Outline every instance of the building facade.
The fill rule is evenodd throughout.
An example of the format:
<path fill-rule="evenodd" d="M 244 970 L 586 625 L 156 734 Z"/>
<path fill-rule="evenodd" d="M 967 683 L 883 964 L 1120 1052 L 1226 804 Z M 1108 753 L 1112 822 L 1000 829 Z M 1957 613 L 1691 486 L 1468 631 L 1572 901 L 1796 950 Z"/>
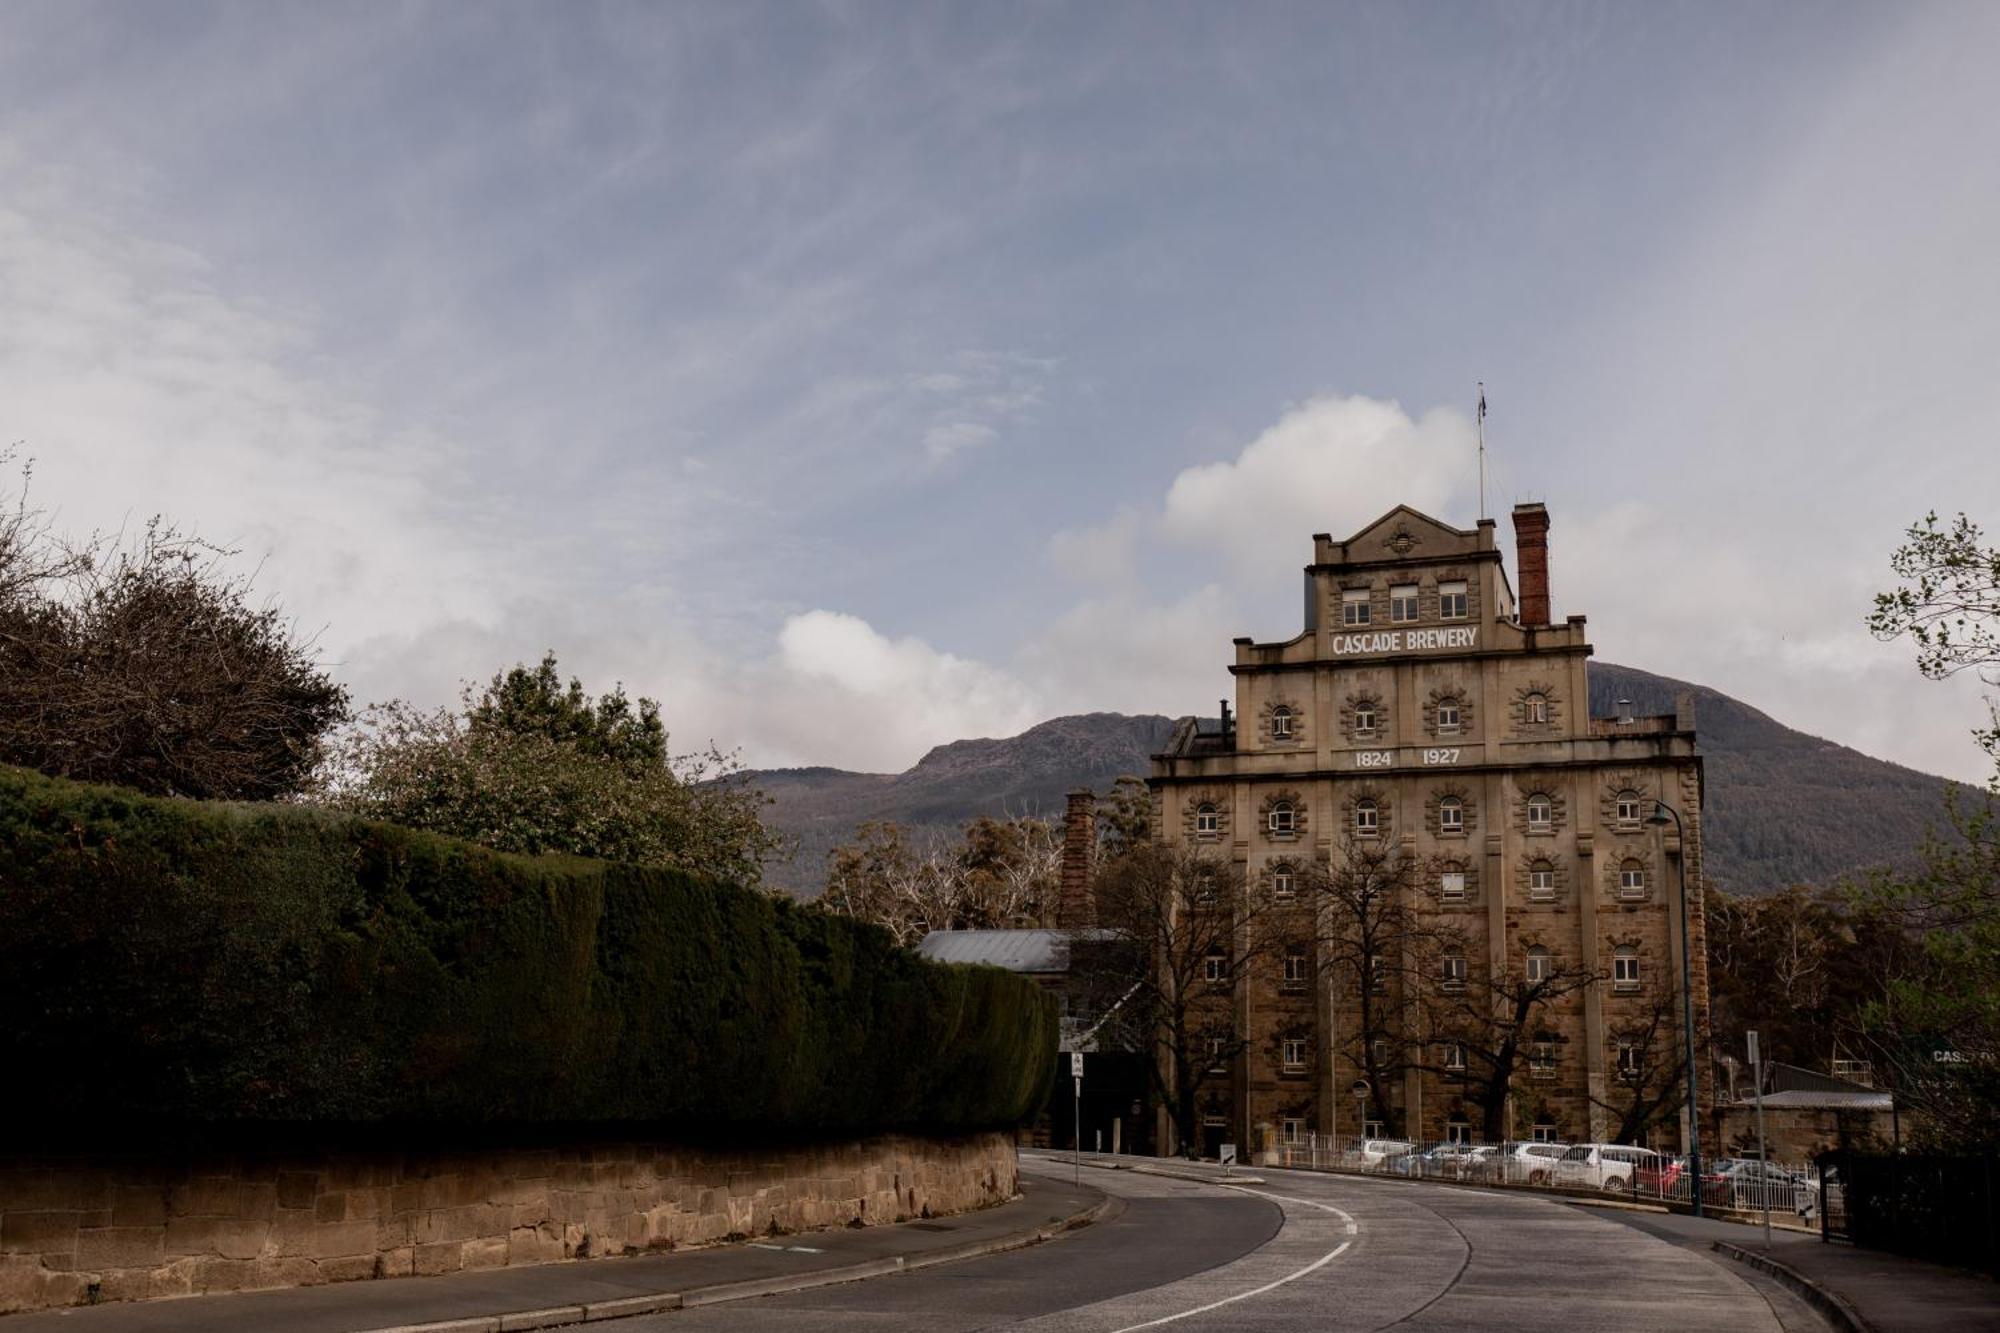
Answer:
<path fill-rule="evenodd" d="M 1161 838 L 1204 849 L 1231 869 L 1230 910 L 1256 917 L 1297 942 L 1269 949 L 1235 992 L 1223 1057 L 1203 1094 L 1204 1138 L 1254 1144 L 1372 1133 L 1431 1139 L 1538 1138 L 1577 1142 L 1625 1136 L 1679 1140 L 1674 1087 L 1681 1044 L 1681 877 L 1684 873 L 1697 1017 L 1706 1032 L 1701 856 L 1702 773 L 1689 702 L 1667 717 L 1591 716 L 1584 617 L 1551 618 L 1547 510 L 1537 503 L 1513 511 L 1520 596 L 1510 586 L 1492 519 L 1463 531 L 1401 506 L 1343 542 L 1318 534 L 1305 576 L 1305 630 L 1286 642 L 1235 641 L 1234 696 L 1217 718 L 1182 722 L 1151 776 Z M 1375 867 L 1397 867 L 1395 931 L 1373 959 L 1357 947 L 1332 886 L 1368 856 Z M 1656 801 L 1679 818 L 1660 824 Z"/>

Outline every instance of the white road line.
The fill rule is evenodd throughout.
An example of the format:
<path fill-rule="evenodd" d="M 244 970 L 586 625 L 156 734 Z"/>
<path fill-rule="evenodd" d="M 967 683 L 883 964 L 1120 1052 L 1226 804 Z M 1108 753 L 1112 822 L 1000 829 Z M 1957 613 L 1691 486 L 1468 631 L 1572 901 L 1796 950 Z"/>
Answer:
<path fill-rule="evenodd" d="M 1259 1287 L 1197 1307 L 1122 1328 L 1113 1333 L 1135 1333 L 1204 1313 L 1263 1294 L 1313 1273 L 1345 1252 L 1355 1242 L 1347 1240 L 1308 1265 L 1292 1273 Z M 1346 1235 L 1358 1235 L 1358 1224 L 1354 1218 L 1338 1207 L 1314 1200 L 1285 1196 L 1216 1181 L 1211 1183 L 1257 1197 L 1312 1207 L 1338 1215 L 1344 1220 Z"/>

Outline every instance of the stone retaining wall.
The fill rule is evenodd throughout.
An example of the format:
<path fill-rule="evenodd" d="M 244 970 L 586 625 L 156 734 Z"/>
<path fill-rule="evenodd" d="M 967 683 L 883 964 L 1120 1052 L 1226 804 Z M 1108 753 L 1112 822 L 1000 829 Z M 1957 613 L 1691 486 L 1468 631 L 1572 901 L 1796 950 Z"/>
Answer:
<path fill-rule="evenodd" d="M 113 1161 L 85 1156 L 0 1158 L 0 1312 L 122 1300 L 421 1274 L 638 1253 L 758 1235 L 944 1215 L 1003 1202 L 1017 1191 L 1017 1163 L 1011 1136 L 997 1133 L 947 1139 L 889 1136 L 833 1145 L 727 1150 L 625 1142 L 558 1148 L 486 1148 L 461 1152 L 356 1150 L 187 1157 L 174 1161 Z"/>

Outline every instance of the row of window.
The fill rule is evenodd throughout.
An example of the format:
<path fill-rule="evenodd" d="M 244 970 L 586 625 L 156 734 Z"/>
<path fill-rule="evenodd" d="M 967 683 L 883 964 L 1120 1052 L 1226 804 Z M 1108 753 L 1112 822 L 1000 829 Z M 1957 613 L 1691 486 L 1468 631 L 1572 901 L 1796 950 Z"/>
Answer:
<path fill-rule="evenodd" d="M 1420 617 L 1420 589 L 1418 584 L 1397 584 L 1390 587 L 1388 600 L 1389 622 L 1393 624 L 1415 623 Z M 1342 623 L 1344 627 L 1365 627 L 1374 623 L 1371 589 L 1362 588 L 1342 590 Z M 1467 619 L 1469 614 L 1467 581 L 1442 581 L 1438 585 L 1439 619 L 1449 621 Z"/>
<path fill-rule="evenodd" d="M 1556 871 L 1553 863 L 1545 859 L 1538 859 L 1530 863 L 1527 875 L 1527 897 L 1530 902 L 1550 902 L 1557 898 Z M 1454 863 L 1448 863 L 1438 872 L 1438 900 L 1445 905 L 1462 905 L 1470 900 L 1467 871 Z M 1644 898 L 1647 891 L 1644 864 L 1635 858 L 1626 858 L 1619 867 L 1619 897 L 1624 898 Z M 1270 889 L 1274 902 L 1288 903 L 1297 901 L 1297 874 L 1292 867 L 1282 864 L 1269 872 Z M 1196 894 L 1197 905 L 1212 906 L 1219 900 L 1213 884 L 1205 884 Z"/>
<path fill-rule="evenodd" d="M 1464 727 L 1464 705 L 1461 697 L 1449 695 L 1439 699 L 1434 708 L 1430 733 L 1437 736 L 1452 737 L 1461 735 Z M 1380 705 L 1370 698 L 1355 702 L 1352 711 L 1352 733 L 1358 738 L 1373 738 L 1382 728 Z M 1291 705 L 1274 706 L 1270 715 L 1269 729 L 1272 741 L 1291 741 L 1301 735 L 1299 714 Z M 1522 700 L 1522 723 L 1539 727 L 1548 723 L 1549 699 L 1544 693 L 1532 692 Z"/>
<path fill-rule="evenodd" d="M 1533 793 L 1525 801 L 1525 820 L 1529 832 L 1553 832 L 1555 824 L 1555 800 L 1545 793 Z M 1273 802 L 1266 812 L 1266 831 L 1274 836 L 1287 837 L 1297 832 L 1299 811 L 1294 801 L 1283 799 Z M 1353 830 L 1358 836 L 1371 837 L 1379 834 L 1381 811 L 1377 800 L 1362 797 L 1353 807 Z M 1466 807 L 1462 798 L 1447 795 L 1439 801 L 1439 828 L 1442 833 L 1464 833 Z M 1194 830 L 1197 837 L 1214 838 L 1220 834 L 1220 809 L 1214 802 L 1202 802 L 1195 807 Z M 1641 821 L 1641 799 L 1637 793 L 1625 792 L 1616 797 L 1614 823 L 1620 827 L 1637 827 Z"/>
<path fill-rule="evenodd" d="M 1617 946 L 1613 955 L 1612 978 L 1614 990 L 1619 992 L 1636 991 L 1641 987 L 1641 961 L 1636 946 Z M 1546 982 L 1556 974 L 1555 956 L 1544 946 L 1535 945 L 1527 947 L 1523 956 L 1523 976 L 1530 984 Z M 1283 959 L 1281 985 L 1284 990 L 1303 990 L 1308 986 L 1311 976 L 1311 960 L 1303 950 L 1287 951 Z M 1468 959 L 1462 954 L 1446 954 L 1440 958 L 1440 989 L 1449 992 L 1461 992 L 1465 989 L 1469 973 Z M 1217 983 L 1229 978 L 1229 956 L 1217 951 L 1205 955 L 1203 971 L 1206 982 Z M 1388 977 L 1386 970 L 1373 970 L 1370 977 L 1370 988 L 1378 993 L 1386 992 Z"/>
<path fill-rule="evenodd" d="M 1527 1048 L 1527 1066 L 1532 1077 L 1553 1078 L 1558 1071 L 1561 1040 L 1552 1033 L 1537 1033 Z M 1643 1074 L 1647 1052 L 1645 1044 L 1635 1039 L 1618 1038 L 1613 1045 L 1614 1069 L 1621 1078 L 1633 1080 Z M 1305 1038 L 1283 1038 L 1280 1044 L 1280 1068 L 1284 1073 L 1302 1073 L 1308 1069 L 1309 1041 Z M 1463 1073 L 1469 1068 L 1469 1051 L 1466 1042 L 1449 1040 L 1437 1044 L 1438 1067 L 1448 1073 Z M 1222 1037 L 1211 1037 L 1207 1044 L 1212 1071 L 1226 1071 L 1228 1044 Z M 1390 1066 L 1389 1040 L 1378 1037 L 1373 1043 L 1375 1067 Z"/>

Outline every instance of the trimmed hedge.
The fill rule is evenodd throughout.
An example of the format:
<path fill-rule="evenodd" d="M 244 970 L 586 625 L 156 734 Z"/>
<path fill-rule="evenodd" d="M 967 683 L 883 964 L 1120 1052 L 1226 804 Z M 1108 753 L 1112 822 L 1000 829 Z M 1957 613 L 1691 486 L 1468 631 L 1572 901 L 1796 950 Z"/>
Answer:
<path fill-rule="evenodd" d="M 712 1130 L 731 1123 L 806 1134 L 900 1129 L 963 1130 L 1013 1124 L 1041 1107 L 1054 1065 L 1055 1005 L 1034 983 L 993 968 L 934 965 L 897 946 L 880 929 L 683 873 L 567 858 L 510 856 L 418 831 L 292 807 L 219 805 L 161 799 L 0 767 L 0 1066 L 9 1074 L 4 1119 L 55 1126 L 139 1117 L 178 1122 L 636 1122 Z"/>

